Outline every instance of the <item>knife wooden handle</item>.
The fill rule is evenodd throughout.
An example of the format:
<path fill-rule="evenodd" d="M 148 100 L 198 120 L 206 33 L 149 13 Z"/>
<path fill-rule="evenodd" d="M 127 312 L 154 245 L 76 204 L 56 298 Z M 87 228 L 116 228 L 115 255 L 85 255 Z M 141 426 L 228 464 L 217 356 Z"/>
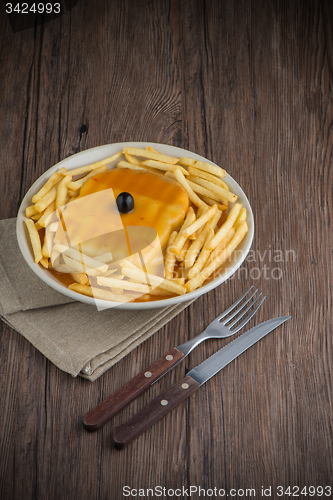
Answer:
<path fill-rule="evenodd" d="M 179 351 L 174 347 L 162 357 L 140 373 L 103 401 L 91 410 L 84 416 L 83 423 L 83 427 L 88 431 L 93 431 L 97 430 L 116 414 L 129 404 L 152 385 L 152 383 L 163 375 L 183 358 L 184 354 Z"/>
<path fill-rule="evenodd" d="M 199 388 L 199 383 L 189 376 L 187 376 L 175 384 L 165 392 L 154 399 L 132 418 L 125 423 L 114 428 L 112 434 L 112 443 L 116 449 L 121 449 L 128 444 L 154 424 L 166 414 L 179 404 Z"/>

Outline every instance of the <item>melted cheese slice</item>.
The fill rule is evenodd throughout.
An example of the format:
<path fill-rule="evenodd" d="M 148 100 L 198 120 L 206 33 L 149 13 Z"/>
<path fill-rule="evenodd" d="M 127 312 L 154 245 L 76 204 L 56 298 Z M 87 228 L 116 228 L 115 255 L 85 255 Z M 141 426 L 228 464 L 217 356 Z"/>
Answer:
<path fill-rule="evenodd" d="M 63 218 L 63 227 L 67 230 L 66 238 L 71 246 L 79 246 L 82 252 L 91 256 L 95 256 L 110 252 L 113 256 L 113 263 L 143 250 L 144 255 L 150 260 L 163 250 L 172 231 L 180 226 L 184 218 L 189 202 L 187 194 L 181 186 L 173 180 L 154 173 L 127 169 L 114 169 L 94 176 L 85 183 L 81 189 L 80 196 L 66 207 L 62 214 Z M 116 205 L 116 198 L 122 192 L 128 192 L 134 197 L 134 212 L 127 214 L 119 214 Z M 64 242 L 64 235 L 58 233 L 56 240 Z"/>

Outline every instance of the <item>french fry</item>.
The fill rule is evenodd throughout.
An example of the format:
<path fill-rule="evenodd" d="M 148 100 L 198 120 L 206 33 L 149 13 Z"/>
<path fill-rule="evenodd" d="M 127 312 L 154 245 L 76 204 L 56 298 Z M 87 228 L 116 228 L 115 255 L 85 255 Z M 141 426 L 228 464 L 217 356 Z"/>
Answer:
<path fill-rule="evenodd" d="M 184 230 L 189 226 L 195 221 L 195 215 L 193 210 L 191 206 L 188 210 L 185 220 L 173 244 L 170 248 L 170 252 L 174 254 L 179 255 L 180 252 L 184 245 L 187 238 L 183 235 Z"/>
<path fill-rule="evenodd" d="M 205 227 L 195 241 L 194 239 L 188 251 L 187 252 L 185 259 L 185 267 L 186 269 L 190 269 L 193 265 L 197 256 L 201 250 L 204 244 L 210 229 L 209 227 Z"/>
<path fill-rule="evenodd" d="M 50 236 L 49 235 L 48 239 L 45 233 L 44 240 L 42 248 L 42 254 L 44 258 L 50 258 L 50 246 L 48 240 L 50 240 Z M 51 244 L 52 240 L 52 238 L 50 242 Z M 53 234 L 52 232 L 51 235 Z"/>
<path fill-rule="evenodd" d="M 40 226 L 45 227 L 46 227 L 48 219 L 55 210 L 55 202 L 52 202 L 45 210 L 42 216 L 39 220 L 39 222 Z"/>
<path fill-rule="evenodd" d="M 222 203 L 227 202 L 227 200 L 222 200 L 220 196 L 206 188 L 205 188 L 197 183 L 190 180 L 186 179 L 187 182 L 190 187 L 195 194 L 198 195 L 202 196 L 203 195 L 207 196 L 219 203 L 222 201 Z M 203 201 L 200 197 L 200 201 L 203 203 Z"/>
<path fill-rule="evenodd" d="M 160 287 L 155 287 L 154 289 L 150 288 L 150 290 L 149 294 L 152 295 L 174 295 L 174 293 L 165 289 L 159 288 Z"/>
<path fill-rule="evenodd" d="M 168 171 L 166 172 L 165 172 L 164 176 L 170 178 L 174 180 L 177 180 L 175 174 L 173 172 L 169 171 Z"/>
<path fill-rule="evenodd" d="M 117 168 L 128 168 L 134 170 L 145 170 L 145 168 L 141 166 L 141 162 L 140 165 L 137 165 L 123 160 L 117 163 Z"/>
<path fill-rule="evenodd" d="M 226 173 L 225 170 L 220 167 L 206 163 L 207 162 L 196 161 L 193 166 L 198 169 L 215 175 L 224 178 Z"/>
<path fill-rule="evenodd" d="M 130 278 L 134 277 L 143 281 L 140 282 L 146 283 L 153 287 L 158 287 L 179 295 L 186 293 L 185 287 L 176 283 L 171 280 L 164 279 L 158 276 L 154 275 L 138 270 L 128 267 L 122 267 L 122 273 L 126 276 Z"/>
<path fill-rule="evenodd" d="M 57 191 L 55 202 L 55 206 L 57 210 L 63 206 L 64 204 L 65 206 L 67 196 L 68 186 L 72 179 L 72 175 L 66 175 L 61 181 L 58 186 Z"/>
<path fill-rule="evenodd" d="M 62 172 L 67 172 L 67 170 L 62 168 L 60 173 L 60 171 L 53 173 L 51 176 L 41 189 L 32 197 L 32 201 L 33 203 L 37 203 L 62 179 L 61 171 Z"/>
<path fill-rule="evenodd" d="M 230 230 L 238 216 L 242 207 L 242 205 L 238 203 L 236 203 L 231 210 L 227 218 L 227 219 L 217 232 L 212 240 L 210 241 L 208 245 L 208 249 L 213 250 L 216 248 L 228 232 Z"/>
<path fill-rule="evenodd" d="M 37 221 L 41 218 L 43 214 L 42 213 L 38 213 L 33 215 L 30 217 L 31 219 Z"/>
<path fill-rule="evenodd" d="M 203 170 L 198 169 L 192 166 L 189 166 L 188 170 L 189 174 L 212 182 L 219 186 L 225 188 L 223 189 L 229 190 L 229 188 L 227 184 L 220 178 L 207 172 Z"/>
<path fill-rule="evenodd" d="M 165 171 L 169 171 L 173 172 L 178 168 L 183 174 L 184 175 L 188 175 L 188 174 L 187 170 L 180 166 L 177 166 L 172 164 L 164 163 L 159 161 L 153 160 L 146 160 L 141 163 L 141 165 Z"/>
<path fill-rule="evenodd" d="M 165 254 L 164 269 L 164 278 L 169 279 L 173 278 L 173 273 L 174 267 L 176 260 L 176 256 L 174 253 L 170 252 L 170 249 L 174 242 L 177 236 L 177 231 L 173 231 L 170 235 Z"/>
<path fill-rule="evenodd" d="M 247 213 L 245 208 L 243 207 L 240 212 L 236 220 L 235 221 L 234 226 L 235 230 L 239 225 L 241 222 L 245 221 L 247 217 Z"/>
<path fill-rule="evenodd" d="M 146 148 L 147 150 L 152 152 L 159 153 L 157 150 L 148 145 Z"/>
<path fill-rule="evenodd" d="M 54 186 L 40 201 L 35 204 L 35 207 L 38 212 L 43 212 L 51 203 L 55 201 L 57 193 L 57 186 Z"/>
<path fill-rule="evenodd" d="M 194 233 L 203 226 L 207 222 L 217 213 L 218 209 L 216 205 L 214 205 L 214 206 L 210 208 L 202 215 L 198 218 L 189 226 L 183 231 L 183 235 L 187 238 Z"/>
<path fill-rule="evenodd" d="M 182 157 L 178 159 L 178 164 L 189 167 L 190 166 L 194 165 L 194 164 L 196 160 L 195 160 L 191 158 L 186 157 Z"/>
<path fill-rule="evenodd" d="M 209 206 L 203 204 L 202 206 L 201 204 L 201 206 L 197 208 L 197 211 L 196 215 L 197 219 L 207 211 L 209 210 Z"/>
<path fill-rule="evenodd" d="M 120 267 L 130 267 L 137 270 L 143 270 L 139 268 L 128 259 L 123 259 L 123 260 L 119 262 Z"/>
<path fill-rule="evenodd" d="M 184 244 L 183 247 L 177 256 L 177 260 L 180 262 L 184 261 L 188 250 L 193 240 L 187 239 Z"/>
<path fill-rule="evenodd" d="M 34 205 L 27 207 L 25 211 L 25 215 L 26 217 L 30 217 L 38 213 L 39 213 L 36 209 Z"/>
<path fill-rule="evenodd" d="M 40 261 L 43 257 L 41 249 L 41 244 L 39 235 L 34 223 L 31 219 L 25 219 L 24 221 L 26 225 L 28 232 L 33 252 L 34 256 L 34 262 L 36 263 L 40 262 Z"/>
<path fill-rule="evenodd" d="M 185 285 L 187 292 L 191 292 L 201 286 L 207 278 L 211 276 L 211 274 L 223 264 L 224 264 L 243 239 L 248 231 L 247 223 L 244 220 L 238 227 L 236 231 L 234 236 L 224 250 L 221 251 L 210 264 L 203 269 L 195 278 L 189 280 Z M 209 243 L 207 247 L 209 247 Z"/>
<path fill-rule="evenodd" d="M 83 266 L 87 266 L 91 268 L 94 268 L 101 272 L 107 271 L 108 265 L 96 259 L 90 257 L 86 255 L 79 251 L 62 244 L 58 243 L 58 244 L 54 245 L 54 251 L 58 251 L 62 254 L 67 256 L 81 264 Z"/>
<path fill-rule="evenodd" d="M 84 273 L 88 275 L 89 276 L 94 277 L 99 275 L 104 272 L 101 269 L 89 267 L 89 266 L 70 257 L 64 253 L 63 252 L 62 257 L 65 263 L 71 270 L 70 273 L 75 272 Z"/>
<path fill-rule="evenodd" d="M 228 210 L 228 204 L 222 204 L 218 202 L 218 201 L 201 194 L 200 196 L 201 198 L 207 205 L 212 206 L 213 206 L 215 203 L 220 211 L 224 212 Z"/>
<path fill-rule="evenodd" d="M 44 257 L 38 262 L 43 266 L 43 267 L 47 269 L 49 266 L 49 262 L 48 258 Z"/>
<path fill-rule="evenodd" d="M 186 284 L 185 283 L 185 278 L 177 277 L 173 278 L 170 279 L 175 283 L 182 285 Z"/>
<path fill-rule="evenodd" d="M 214 231 L 213 229 L 208 227 L 207 236 L 204 244 L 199 256 L 196 261 L 194 265 L 189 269 L 187 277 L 191 279 L 197 276 L 204 266 L 212 250 L 208 250 L 207 247 L 208 244 L 214 236 Z"/>
<path fill-rule="evenodd" d="M 84 285 L 86 285 L 89 281 L 88 276 L 84 273 L 70 273 L 72 278 L 78 283 Z"/>
<path fill-rule="evenodd" d="M 201 206 L 197 208 L 196 217 L 197 219 L 203 215 L 203 214 L 209 210 L 209 206 L 207 205 L 201 205 Z M 189 236 L 189 239 L 194 240 L 198 237 L 203 229 L 203 227 L 199 228 L 199 229 Z M 216 204 L 217 206 L 217 203 Z"/>
<path fill-rule="evenodd" d="M 99 168 L 100 167 L 108 164 L 111 163 L 117 159 L 122 155 L 122 150 L 114 155 L 105 159 L 99 161 L 93 164 L 88 165 L 71 170 L 70 173 L 73 177 L 77 175 L 80 175 L 91 171 Z"/>
<path fill-rule="evenodd" d="M 196 258 L 204 244 L 209 233 L 210 229 L 215 230 L 217 224 L 222 214 L 222 212 L 218 210 L 216 214 L 208 221 L 202 229 L 195 233 L 199 233 L 197 237 L 193 242 L 186 255 L 185 262 L 185 268 L 188 269 L 192 267 L 194 263 Z"/>
<path fill-rule="evenodd" d="M 140 163 L 140 165 L 136 165 L 125 161 L 121 161 L 117 163 L 117 168 L 121 168 L 135 170 L 147 171 L 158 174 L 161 174 L 161 171 L 157 169 L 151 168 L 147 166 L 144 166 L 143 163 Z"/>
<path fill-rule="evenodd" d="M 52 268 L 53 268 L 58 272 L 66 274 L 71 274 L 73 271 L 73 269 L 65 264 L 59 264 L 57 263 L 54 267 L 52 264 Z"/>
<path fill-rule="evenodd" d="M 51 250 L 51 254 L 50 258 L 52 266 L 53 267 L 55 268 L 56 267 L 59 265 L 60 265 L 61 257 L 61 253 L 55 250 L 54 251 L 54 246 Z"/>
<path fill-rule="evenodd" d="M 129 153 L 130 155 L 142 157 L 151 159 L 167 163 L 175 164 L 178 160 L 178 158 L 171 157 L 160 153 L 156 153 L 148 150 L 137 148 L 129 147 L 125 147 L 124 149 L 124 153 Z"/>
<path fill-rule="evenodd" d="M 222 201 L 226 200 L 233 203 L 237 200 L 237 196 L 229 191 L 222 187 L 218 186 L 212 182 L 206 180 L 199 177 L 194 177 L 196 176 L 189 175 L 188 180 L 196 183 L 218 195 Z"/>
<path fill-rule="evenodd" d="M 95 169 L 82 178 L 75 181 L 71 181 L 68 185 L 68 190 L 70 190 L 74 192 L 74 193 L 80 189 L 82 187 L 85 182 L 95 175 L 104 172 L 108 170 L 108 165 L 104 165 L 100 167 Z"/>
<path fill-rule="evenodd" d="M 161 289 L 157 287 L 155 288 L 150 290 L 149 294 L 142 295 L 140 298 L 142 300 L 146 301 L 151 300 L 151 296 L 167 296 L 174 295 L 173 293 L 166 290 Z"/>
<path fill-rule="evenodd" d="M 174 175 L 176 179 L 183 188 L 184 188 L 188 195 L 192 203 L 198 207 L 205 203 L 195 194 L 195 193 L 180 170 L 178 168 L 174 171 Z"/>
<path fill-rule="evenodd" d="M 68 286 L 69 289 L 87 296 L 94 297 L 93 291 L 91 286 L 77 283 L 73 283 Z"/>
<path fill-rule="evenodd" d="M 222 215 L 222 212 L 219 210 L 218 209 L 216 213 L 206 224 L 206 226 L 213 229 L 215 232 L 215 229 Z"/>
<path fill-rule="evenodd" d="M 122 302 L 128 302 L 132 298 L 121 294 L 116 294 L 110 291 L 77 283 L 72 284 L 67 287 L 73 291 L 92 297 L 96 299 L 109 301 Z"/>
<path fill-rule="evenodd" d="M 235 227 L 233 226 L 222 240 L 218 246 L 212 251 L 206 263 L 205 262 L 205 267 L 210 264 L 211 261 L 226 247 L 233 237 L 235 233 Z"/>
<path fill-rule="evenodd" d="M 134 165 L 139 166 L 141 165 L 141 163 L 138 159 L 126 152 L 124 152 L 125 157 L 127 162 Z"/>
<path fill-rule="evenodd" d="M 115 279 L 112 277 L 108 277 L 99 276 L 97 279 L 97 283 L 102 286 L 104 286 L 115 289 L 126 290 L 134 291 L 146 294 L 150 290 L 148 285 L 138 283 L 134 283 L 129 281 Z"/>

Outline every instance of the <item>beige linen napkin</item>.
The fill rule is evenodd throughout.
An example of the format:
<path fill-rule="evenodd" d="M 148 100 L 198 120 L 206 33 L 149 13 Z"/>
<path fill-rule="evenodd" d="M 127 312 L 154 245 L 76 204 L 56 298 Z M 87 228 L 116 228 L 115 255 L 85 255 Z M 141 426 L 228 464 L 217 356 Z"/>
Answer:
<path fill-rule="evenodd" d="M 16 236 L 16 219 L 0 220 L 0 316 L 7 324 L 20 333 L 60 369 L 74 376 L 79 375 L 91 381 L 95 380 L 118 361 L 158 330 L 193 301 L 188 301 L 182 304 L 165 308 L 137 311 L 123 310 L 116 308 L 97 311 L 96 307 L 74 301 L 55 291 L 38 278 L 25 262 L 19 249 Z"/>

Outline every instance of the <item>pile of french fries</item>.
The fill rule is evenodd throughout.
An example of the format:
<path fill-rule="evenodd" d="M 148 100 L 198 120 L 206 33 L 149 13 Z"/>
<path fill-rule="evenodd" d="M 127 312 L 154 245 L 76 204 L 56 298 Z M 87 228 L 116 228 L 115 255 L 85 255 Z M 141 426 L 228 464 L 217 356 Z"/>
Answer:
<path fill-rule="evenodd" d="M 128 147 L 114 155 L 98 162 L 69 171 L 63 168 L 52 174 L 46 183 L 32 198 L 32 205 L 25 210 L 25 220 L 36 264 L 68 274 L 74 282 L 67 287 L 76 292 L 99 299 L 120 302 L 153 300 L 189 293 L 202 286 L 206 280 L 214 278 L 216 272 L 230 259 L 248 231 L 246 210 L 237 200 L 237 196 L 231 192 L 223 179 L 226 172 L 220 167 L 186 157 L 176 158 L 162 154 L 148 145 L 146 149 Z M 164 252 L 164 277 L 148 272 L 148 265 L 144 267 L 135 264 L 130 258 L 124 259 L 114 266 L 111 253 L 92 256 L 84 255 L 79 246 L 62 245 L 52 240 L 61 218 L 61 211 L 79 196 L 81 188 L 88 179 L 97 174 L 109 170 L 108 165 L 119 159 L 124 154 L 125 160 L 118 161 L 117 168 L 125 168 L 148 171 L 171 178 L 180 184 L 188 195 L 190 204 L 181 227 L 171 233 Z"/>

